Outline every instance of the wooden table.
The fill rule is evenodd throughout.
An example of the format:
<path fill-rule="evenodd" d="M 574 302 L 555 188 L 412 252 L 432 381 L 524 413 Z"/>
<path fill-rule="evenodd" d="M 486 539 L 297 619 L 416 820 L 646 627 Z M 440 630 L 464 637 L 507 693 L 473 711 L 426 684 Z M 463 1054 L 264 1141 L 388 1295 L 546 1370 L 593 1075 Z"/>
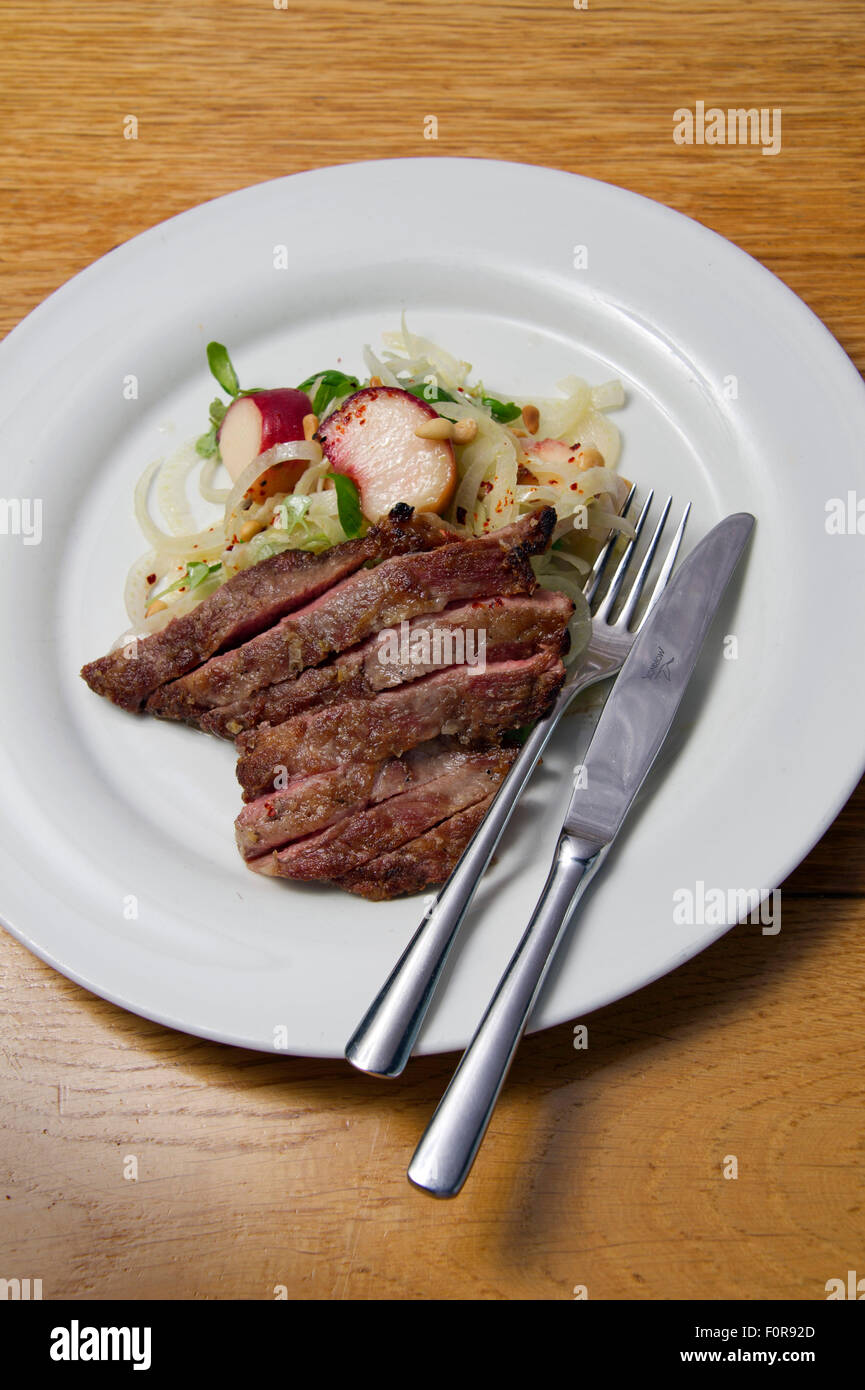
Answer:
<path fill-rule="evenodd" d="M 822 1299 L 827 1279 L 864 1269 L 861 1098 L 865 795 L 861 787 L 830 831 L 783 887 L 783 932 L 775 938 L 741 926 L 675 974 L 589 1018 L 589 1051 L 574 1051 L 570 1024 L 528 1039 L 521 1049 L 479 1165 L 457 1203 L 436 1203 L 406 1185 L 404 1166 L 456 1059 L 419 1059 L 399 1084 L 362 1079 L 343 1064 L 244 1053 L 164 1030 L 86 994 L 0 934 L 0 1277 L 42 1277 L 45 1297 L 273 1299 L 276 1291 L 311 1299 L 570 1299 L 581 1284 L 591 1299 L 759 1298 Z M 812 306 L 860 366 L 865 362 L 864 11 L 861 0 L 589 1 L 585 10 L 567 0 L 290 2 L 285 12 L 268 0 L 137 0 L 137 4 L 6 0 L 0 17 L 3 328 L 5 332 L 65 279 L 134 233 L 209 198 L 280 174 L 369 157 L 434 154 L 497 157 L 559 167 L 627 186 L 697 217 L 762 260 Z M 783 150 L 771 158 L 752 147 L 673 144 L 673 111 L 705 105 L 782 108 Z M 438 117 L 438 143 L 424 140 L 424 117 Z M 139 139 L 123 139 L 125 116 L 138 116 Z M 738 1158 L 738 1179 L 721 1176 L 726 1155 Z M 138 1181 L 123 1178 L 129 1155 L 138 1159 Z"/>

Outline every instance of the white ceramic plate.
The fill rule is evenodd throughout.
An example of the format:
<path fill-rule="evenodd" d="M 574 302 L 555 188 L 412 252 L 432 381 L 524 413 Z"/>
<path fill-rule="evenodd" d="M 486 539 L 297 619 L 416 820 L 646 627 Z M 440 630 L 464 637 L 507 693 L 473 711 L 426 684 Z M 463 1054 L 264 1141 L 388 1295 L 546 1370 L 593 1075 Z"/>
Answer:
<path fill-rule="evenodd" d="M 377 906 L 316 886 L 306 888 L 259 879 L 243 868 L 232 839 L 239 802 L 231 748 L 181 727 L 130 717 L 91 694 L 76 673 L 125 627 L 121 590 L 127 563 L 143 548 L 131 514 L 132 485 L 147 461 L 201 430 L 212 391 L 203 348 L 212 337 L 228 344 L 244 380 L 292 383 L 336 359 L 360 370 L 362 349 L 407 310 L 410 324 L 463 356 L 499 392 L 546 392 L 566 373 L 626 382 L 621 470 L 641 485 L 694 500 L 689 545 L 725 513 L 746 508 L 759 518 L 751 553 L 707 647 L 680 723 L 583 911 L 533 1017 L 534 1029 L 577 1017 L 658 977 L 709 944 L 725 927 L 673 922 L 677 888 L 773 889 L 825 831 L 865 764 L 865 543 L 859 535 L 827 535 L 825 501 L 864 488 L 865 390 L 849 359 L 803 303 L 750 257 L 693 221 L 618 188 L 545 169 L 475 160 L 389 160 L 314 171 L 241 191 L 175 218 L 114 251 L 50 297 L 0 347 L 0 497 L 43 499 L 42 544 L 0 534 L 0 595 L 4 664 L 0 707 L 2 915 L 9 931 L 61 972 L 132 1011 L 193 1033 L 259 1049 L 336 1056 L 418 921 L 418 899 Z M 421 1038 L 423 1052 L 465 1045 L 525 923 L 544 878 L 586 726 L 570 718 L 515 817 Z M 274 247 L 288 246 L 290 269 L 274 269 Z M 723 636 L 737 637 L 738 659 L 723 658 Z M 128 375 L 139 378 L 138 400 L 123 398 Z"/>

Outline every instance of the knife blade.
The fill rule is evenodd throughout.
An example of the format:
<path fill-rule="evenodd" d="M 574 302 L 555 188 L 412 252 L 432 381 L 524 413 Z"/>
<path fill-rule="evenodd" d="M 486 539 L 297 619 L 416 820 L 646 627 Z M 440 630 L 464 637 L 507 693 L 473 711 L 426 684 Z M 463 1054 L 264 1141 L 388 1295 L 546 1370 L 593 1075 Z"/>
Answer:
<path fill-rule="evenodd" d="M 481 1022 L 419 1144 L 407 1173 L 413 1184 L 441 1197 L 456 1196 L 468 1175 L 543 981 L 578 901 L 602 863 L 672 726 L 718 606 L 754 527 L 753 515 L 737 512 L 717 525 L 695 548 L 668 585 L 637 638 L 608 699 L 588 749 L 565 816 L 551 870 L 532 917 Z"/>
<path fill-rule="evenodd" d="M 683 561 L 633 645 L 604 708 L 582 764 L 583 775 L 578 779 L 562 824 L 591 854 L 612 842 L 666 738 L 688 684 L 719 603 L 753 529 L 754 517 L 747 513 L 735 513 L 716 525 Z"/>

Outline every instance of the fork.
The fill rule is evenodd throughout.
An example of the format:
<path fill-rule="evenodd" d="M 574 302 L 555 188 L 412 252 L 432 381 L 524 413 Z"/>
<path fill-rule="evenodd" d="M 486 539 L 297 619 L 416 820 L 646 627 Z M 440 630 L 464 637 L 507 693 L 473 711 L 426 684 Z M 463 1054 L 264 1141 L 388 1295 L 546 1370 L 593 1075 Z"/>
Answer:
<path fill-rule="evenodd" d="M 663 561 L 646 608 L 635 628 L 630 627 L 672 506 L 672 497 L 668 497 L 618 616 L 611 620 L 652 506 L 654 491 L 650 491 L 604 596 L 592 610 L 592 636 L 583 658 L 564 684 L 550 713 L 533 727 L 485 817 L 448 880 L 431 903 L 417 931 L 348 1042 L 344 1055 L 354 1066 L 368 1073 L 389 1077 L 399 1076 L 407 1063 L 448 956 L 484 871 L 553 731 L 576 694 L 620 670 L 641 627 L 668 582 L 676 560 L 690 509 L 688 502 Z M 596 602 L 618 536 L 613 533 L 600 552 L 582 590 L 591 608 Z M 621 513 L 626 517 L 637 489 L 631 488 Z"/>

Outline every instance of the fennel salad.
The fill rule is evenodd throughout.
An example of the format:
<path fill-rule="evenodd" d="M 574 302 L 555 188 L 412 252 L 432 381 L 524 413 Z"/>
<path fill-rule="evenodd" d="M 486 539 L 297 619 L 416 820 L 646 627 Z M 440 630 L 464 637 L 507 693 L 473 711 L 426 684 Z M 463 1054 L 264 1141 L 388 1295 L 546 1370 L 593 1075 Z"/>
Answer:
<path fill-rule="evenodd" d="M 577 604 L 572 626 L 572 658 L 588 641 L 589 621 L 582 587 L 600 543 L 614 530 L 633 535 L 632 523 L 618 514 L 631 485 L 617 473 L 622 438 L 609 413 L 625 404 L 622 384 L 616 380 L 592 386 L 576 375 L 563 378 L 551 397 L 500 397 L 472 376 L 472 367 L 427 338 L 408 331 L 404 316 L 399 330 L 384 334 L 381 353 L 364 348 L 365 377 L 352 375 L 335 366 L 311 373 L 296 387 L 242 387 L 226 347 L 212 341 L 206 349 L 210 369 L 223 393 L 209 404 L 209 429 L 167 458 L 154 460 L 143 472 L 134 490 L 135 515 L 149 548 L 128 571 L 124 599 L 131 629 L 119 641 L 157 631 L 202 601 L 235 574 L 285 550 L 321 551 L 361 535 L 400 501 L 431 515 L 461 538 L 484 535 L 508 526 L 541 505 L 553 505 L 558 516 L 551 550 L 532 561 L 540 586 L 565 592 Z M 212 523 L 197 528 L 189 498 L 190 485 L 214 511 Z"/>

